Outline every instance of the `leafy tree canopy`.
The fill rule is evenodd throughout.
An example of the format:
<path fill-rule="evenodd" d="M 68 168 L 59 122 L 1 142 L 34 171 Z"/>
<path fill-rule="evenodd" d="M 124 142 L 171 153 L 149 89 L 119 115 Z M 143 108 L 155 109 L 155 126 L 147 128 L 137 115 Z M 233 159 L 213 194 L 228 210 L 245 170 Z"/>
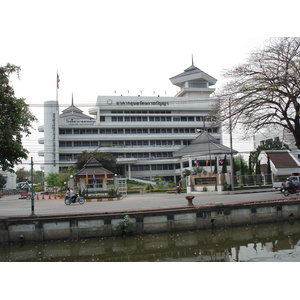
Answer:
<path fill-rule="evenodd" d="M 300 106 L 299 102 L 300 88 L 300 37 L 285 37 L 281 38 L 271 38 L 265 47 L 257 50 L 252 53 L 245 63 L 224 72 L 224 77 L 228 79 L 227 83 L 215 93 L 219 100 L 219 112 L 220 120 L 233 127 L 241 123 L 247 134 L 252 134 L 262 129 L 285 129 L 294 135 L 296 145 L 300 150 L 300 121 L 299 110 Z"/>
<path fill-rule="evenodd" d="M 45 181 L 47 182 L 47 186 L 51 187 L 56 186 L 60 186 L 59 174 L 57 173 L 50 173 L 46 176 Z"/>
<path fill-rule="evenodd" d="M 17 178 L 17 182 L 24 182 L 31 178 L 29 177 L 31 176 L 30 172 L 23 167 L 23 168 L 18 169 L 16 172 Z"/>
<path fill-rule="evenodd" d="M 6 180 L 3 175 L 0 174 L 0 188 L 3 188 L 6 183 Z"/>
<path fill-rule="evenodd" d="M 8 64 L 5 66 L 0 68 L 0 138 L 0 167 L 4 170 L 13 171 L 14 166 L 21 162 L 21 159 L 27 159 L 29 151 L 22 146 L 22 139 L 23 135 L 28 136 L 31 134 L 32 125 L 30 124 L 38 119 L 30 112 L 29 107 L 25 102 L 25 98 L 16 98 L 13 87 L 11 86 L 10 75 L 15 74 L 19 75 L 20 68 L 14 65 Z"/>

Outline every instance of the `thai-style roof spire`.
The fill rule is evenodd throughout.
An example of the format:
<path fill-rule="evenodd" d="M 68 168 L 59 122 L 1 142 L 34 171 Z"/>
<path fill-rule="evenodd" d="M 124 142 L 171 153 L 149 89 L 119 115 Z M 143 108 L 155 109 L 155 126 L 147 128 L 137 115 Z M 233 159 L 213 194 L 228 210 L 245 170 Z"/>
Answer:
<path fill-rule="evenodd" d="M 72 94 L 71 105 L 67 108 L 62 111 L 62 114 L 60 114 L 60 118 L 75 118 L 73 117 L 80 119 L 90 119 L 90 120 L 95 119 L 89 116 L 84 114 L 83 111 L 75 106 L 74 103 L 73 92 Z"/>

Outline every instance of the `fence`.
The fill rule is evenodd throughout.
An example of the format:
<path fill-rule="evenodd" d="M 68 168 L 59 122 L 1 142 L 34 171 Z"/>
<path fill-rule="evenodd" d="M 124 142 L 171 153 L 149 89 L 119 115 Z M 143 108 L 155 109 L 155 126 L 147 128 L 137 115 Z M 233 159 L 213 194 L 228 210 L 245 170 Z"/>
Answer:
<path fill-rule="evenodd" d="M 271 185 L 272 183 L 272 175 L 270 174 L 263 174 L 265 175 L 258 174 L 254 174 L 252 175 L 238 175 L 234 176 L 234 185 L 237 186 L 252 186 Z"/>

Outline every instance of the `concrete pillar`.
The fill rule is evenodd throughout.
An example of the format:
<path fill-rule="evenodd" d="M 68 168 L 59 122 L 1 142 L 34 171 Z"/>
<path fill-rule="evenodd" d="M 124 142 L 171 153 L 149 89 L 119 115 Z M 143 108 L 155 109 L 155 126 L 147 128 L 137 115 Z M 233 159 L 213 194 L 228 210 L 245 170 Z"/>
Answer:
<path fill-rule="evenodd" d="M 190 156 L 189 159 L 189 170 L 192 170 L 193 168 L 192 162 L 192 158 Z"/>
<path fill-rule="evenodd" d="M 128 164 L 128 178 L 131 179 L 131 166 L 132 165 Z"/>

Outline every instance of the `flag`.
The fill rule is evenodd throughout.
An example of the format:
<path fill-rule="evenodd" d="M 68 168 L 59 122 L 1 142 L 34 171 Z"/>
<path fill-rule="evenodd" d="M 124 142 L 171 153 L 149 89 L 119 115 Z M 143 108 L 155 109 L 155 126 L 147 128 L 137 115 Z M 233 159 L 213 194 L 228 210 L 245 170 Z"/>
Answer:
<path fill-rule="evenodd" d="M 86 175 L 85 182 L 87 186 L 88 183 L 88 175 L 86 171 Z"/>
<path fill-rule="evenodd" d="M 93 173 L 93 184 L 97 183 L 96 182 L 96 176 L 94 171 Z"/>
<path fill-rule="evenodd" d="M 223 161 L 221 157 L 219 155 L 218 160 L 219 164 L 221 164 L 222 166 L 223 162 Z"/>
<path fill-rule="evenodd" d="M 104 179 L 104 183 L 107 184 L 108 180 L 106 172 L 105 171 Z"/>
<path fill-rule="evenodd" d="M 57 89 L 59 89 L 59 83 L 60 81 L 58 73 L 57 74 Z"/>
<path fill-rule="evenodd" d="M 206 166 L 208 166 L 209 160 L 208 162 L 208 157 L 206 157 Z"/>
<path fill-rule="evenodd" d="M 198 168 L 198 159 L 196 158 L 195 158 L 194 163 Z"/>

